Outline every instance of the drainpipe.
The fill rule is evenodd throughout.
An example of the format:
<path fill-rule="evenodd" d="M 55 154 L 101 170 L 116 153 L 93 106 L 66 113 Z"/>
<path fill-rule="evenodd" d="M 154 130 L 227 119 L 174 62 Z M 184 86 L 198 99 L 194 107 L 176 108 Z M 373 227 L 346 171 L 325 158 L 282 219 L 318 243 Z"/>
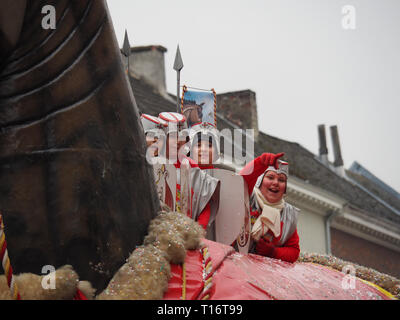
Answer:
<path fill-rule="evenodd" d="M 330 209 L 328 216 L 326 216 L 325 221 L 326 240 L 326 251 L 328 255 L 331 255 L 331 237 L 330 228 L 332 220 L 340 213 L 340 210 L 332 211 Z"/>
<path fill-rule="evenodd" d="M 331 223 L 335 217 L 337 217 L 340 213 L 344 212 L 345 208 L 348 207 L 348 202 L 346 202 L 342 207 L 340 210 L 334 210 L 336 211 L 330 210 L 329 209 L 328 214 L 325 219 L 326 242 L 326 250 L 328 255 L 331 255 L 331 236 L 330 229 Z"/>

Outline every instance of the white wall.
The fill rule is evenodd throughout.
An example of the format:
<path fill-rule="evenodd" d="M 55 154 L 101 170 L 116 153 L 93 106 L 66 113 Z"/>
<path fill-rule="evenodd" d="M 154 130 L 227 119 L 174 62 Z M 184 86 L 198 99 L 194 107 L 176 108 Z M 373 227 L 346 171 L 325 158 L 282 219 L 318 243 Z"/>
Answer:
<path fill-rule="evenodd" d="M 305 208 L 300 204 L 289 200 L 291 199 L 287 199 L 289 203 L 295 206 L 301 210 L 299 215 L 298 220 L 297 230 L 299 235 L 300 241 L 300 246 L 301 252 L 312 252 L 326 254 L 326 233 L 325 228 L 324 217 L 315 213 L 310 210 Z"/>

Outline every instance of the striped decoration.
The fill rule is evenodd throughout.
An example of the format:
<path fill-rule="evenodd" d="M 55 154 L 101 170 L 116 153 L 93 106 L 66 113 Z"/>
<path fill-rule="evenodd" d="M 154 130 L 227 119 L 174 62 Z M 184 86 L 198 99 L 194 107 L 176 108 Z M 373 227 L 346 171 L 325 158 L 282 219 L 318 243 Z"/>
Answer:
<path fill-rule="evenodd" d="M 0 260 L 1 258 L 3 268 L 7 279 L 7 283 L 10 289 L 12 297 L 15 300 L 21 300 L 21 299 L 15 279 L 13 275 L 13 270 L 8 256 L 7 245 L 5 238 L 4 226 L 2 214 L 0 212 L 0 251 Z"/>
<path fill-rule="evenodd" d="M 187 91 L 187 86 L 185 85 L 183 85 L 182 93 L 181 102 L 181 112 L 183 115 L 183 105 L 185 92 Z"/>
<path fill-rule="evenodd" d="M 183 265 L 182 278 L 182 300 L 186 300 L 186 265 L 184 261 Z"/>
<path fill-rule="evenodd" d="M 203 278 L 204 286 L 202 291 L 199 297 L 199 300 L 206 300 L 210 299 L 210 295 L 212 286 L 213 285 L 212 280 L 212 263 L 211 258 L 208 251 L 208 247 L 204 245 L 200 250 L 202 254 L 203 258 L 203 268 L 204 266 L 203 274 Z"/>
<path fill-rule="evenodd" d="M 216 92 L 213 87 L 211 90 L 213 92 L 214 96 L 214 120 L 215 128 L 217 128 L 217 113 L 216 108 L 217 110 L 217 103 Z"/>

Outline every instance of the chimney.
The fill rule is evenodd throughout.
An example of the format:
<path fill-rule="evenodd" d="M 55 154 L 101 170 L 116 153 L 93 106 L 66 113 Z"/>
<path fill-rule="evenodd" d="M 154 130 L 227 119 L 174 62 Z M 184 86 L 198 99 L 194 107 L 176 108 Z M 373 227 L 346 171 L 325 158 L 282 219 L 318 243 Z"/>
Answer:
<path fill-rule="evenodd" d="M 232 123 L 236 125 L 242 129 L 254 129 L 254 139 L 257 140 L 258 134 L 258 119 L 257 110 L 256 95 L 254 91 L 248 90 L 244 90 L 242 91 L 238 91 L 225 93 L 217 95 L 217 113 L 221 114 L 225 118 Z"/>
<path fill-rule="evenodd" d="M 328 158 L 328 151 L 327 147 L 326 138 L 325 126 L 326 125 L 322 124 L 318 126 L 319 144 L 319 158 L 323 164 L 327 166 L 329 165 Z"/>
<path fill-rule="evenodd" d="M 331 131 L 332 142 L 334 155 L 334 168 L 337 174 L 341 176 L 341 177 L 345 177 L 345 173 L 344 169 L 342 156 L 341 154 L 340 143 L 339 139 L 337 126 L 336 125 L 330 127 Z"/>
<path fill-rule="evenodd" d="M 168 50 L 161 45 L 152 45 L 150 46 L 139 46 L 130 48 L 129 63 L 129 73 L 134 76 L 143 80 L 148 84 L 155 88 L 161 95 L 169 99 L 170 98 L 166 90 L 166 81 L 165 68 L 164 53 Z M 127 64 L 127 59 L 124 59 L 125 64 Z"/>

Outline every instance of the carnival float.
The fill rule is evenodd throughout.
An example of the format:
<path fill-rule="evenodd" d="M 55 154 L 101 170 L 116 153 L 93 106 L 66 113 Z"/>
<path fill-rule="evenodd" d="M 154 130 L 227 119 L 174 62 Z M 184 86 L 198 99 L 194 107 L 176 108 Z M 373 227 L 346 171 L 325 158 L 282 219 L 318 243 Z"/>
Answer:
<path fill-rule="evenodd" d="M 33 300 L 68 299 L 129 300 L 138 299 L 195 300 L 220 299 L 251 300 L 314 299 L 395 299 L 400 297 L 400 281 L 388 275 L 329 256 L 301 253 L 298 260 L 292 263 L 248 253 L 250 221 L 245 181 L 240 176 L 225 169 L 210 169 L 212 179 L 206 180 L 204 173 L 183 162 L 180 171 L 180 189 L 176 188 L 176 167 L 164 164 L 150 164 L 146 156 L 145 135 L 132 90 L 127 80 L 119 48 L 105 1 L 90 0 L 74 1 L 16 0 L 0 4 L 2 23 L 0 27 L 0 254 L 4 275 L 0 275 L 0 299 Z M 194 219 L 194 206 L 201 206 L 202 198 L 192 198 L 193 178 L 210 187 L 210 198 L 217 189 L 219 206 L 209 208 L 213 219 L 213 232 L 209 233 Z M 201 118 L 198 105 L 184 93 L 190 103 L 181 113 L 182 119 L 190 119 L 193 128 Z M 57 11 L 55 28 L 43 26 L 44 6 L 51 6 Z M 214 125 L 211 111 L 197 129 L 201 131 Z M 347 274 L 343 269 L 350 264 L 354 266 L 356 274 Z M 54 266 L 53 271 L 43 273 L 43 266 Z M 233 208 L 239 208 L 236 217 L 228 216 Z M 166 124 L 158 119 L 155 127 L 161 128 Z M 166 123 L 175 115 L 164 114 Z M 53 287 L 45 286 L 52 281 L 57 284 Z M 236 192 L 233 202 L 231 192 Z"/>

